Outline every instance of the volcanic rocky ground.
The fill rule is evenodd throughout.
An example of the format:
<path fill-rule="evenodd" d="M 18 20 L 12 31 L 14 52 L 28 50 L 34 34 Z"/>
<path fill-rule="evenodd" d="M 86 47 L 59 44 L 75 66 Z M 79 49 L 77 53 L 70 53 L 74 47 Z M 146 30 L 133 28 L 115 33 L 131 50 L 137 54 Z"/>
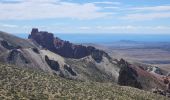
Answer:
<path fill-rule="evenodd" d="M 35 71 L 39 71 L 47 73 L 47 74 L 65 78 L 71 80 L 83 81 L 87 82 L 90 81 L 94 82 L 118 84 L 120 85 L 133 87 L 141 89 L 150 91 L 154 88 L 157 87 L 161 89 L 165 89 L 165 85 L 162 79 L 147 71 L 141 67 L 143 65 L 129 63 L 123 59 L 115 59 L 114 57 L 110 57 L 104 50 L 97 49 L 92 46 L 86 46 L 74 44 L 56 37 L 51 33 L 43 31 L 39 31 L 38 29 L 34 28 L 28 38 L 29 39 L 22 39 L 9 34 L 4 32 L 0 32 L 0 61 L 6 64 L 14 65 L 20 68 L 27 68 Z"/>

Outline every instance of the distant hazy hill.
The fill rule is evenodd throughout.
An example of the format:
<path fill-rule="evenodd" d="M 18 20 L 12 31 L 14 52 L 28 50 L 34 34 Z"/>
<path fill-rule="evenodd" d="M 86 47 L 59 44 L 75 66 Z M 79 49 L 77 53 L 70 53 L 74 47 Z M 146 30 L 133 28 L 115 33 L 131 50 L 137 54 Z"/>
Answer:
<path fill-rule="evenodd" d="M 107 83 L 88 82 L 84 82 L 69 80 L 42 72 L 40 71 L 36 71 L 32 69 L 21 68 L 13 66 L 8 65 L 0 64 L 0 99 L 3 100 L 19 100 L 23 99 L 40 100 L 48 100 L 46 99 L 53 100 L 60 100 L 70 99 L 74 100 L 87 99 L 98 99 L 102 100 L 106 99 L 115 100 L 164 100 L 168 99 L 168 98 L 161 96 L 148 92 L 128 87 L 121 87 L 113 84 Z"/>

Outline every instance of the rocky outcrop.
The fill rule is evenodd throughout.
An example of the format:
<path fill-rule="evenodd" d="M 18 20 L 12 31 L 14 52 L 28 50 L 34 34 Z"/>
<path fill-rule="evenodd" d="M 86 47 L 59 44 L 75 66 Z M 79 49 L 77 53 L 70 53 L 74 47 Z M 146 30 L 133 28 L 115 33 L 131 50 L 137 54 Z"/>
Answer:
<path fill-rule="evenodd" d="M 72 68 L 67 65 L 64 65 L 64 69 L 68 71 L 72 76 L 76 76 L 77 75 L 76 72 L 74 72 Z"/>
<path fill-rule="evenodd" d="M 121 60 L 117 62 L 120 67 L 119 75 L 118 79 L 118 83 L 121 85 L 126 86 L 130 86 L 135 87 L 140 89 L 149 90 L 149 91 L 154 88 L 157 87 L 161 88 L 159 89 L 164 89 L 165 87 L 164 83 L 163 82 L 160 78 L 155 76 L 151 73 L 146 71 L 147 70 L 142 69 L 138 66 L 130 63 L 126 61 L 123 59 L 121 59 Z"/>
<path fill-rule="evenodd" d="M 151 66 L 147 68 L 147 71 L 153 73 L 155 73 L 159 75 L 164 75 L 162 70 L 158 67 L 152 66 Z"/>
<path fill-rule="evenodd" d="M 35 41 L 37 43 L 43 47 L 48 49 L 52 51 L 55 51 L 54 44 L 54 37 L 52 33 L 50 33 L 43 31 L 38 32 L 38 29 L 32 29 L 31 35 L 29 35 L 29 39 L 31 39 Z"/>
<path fill-rule="evenodd" d="M 118 83 L 120 85 L 127 86 L 131 86 L 137 88 L 142 89 L 142 87 L 140 83 L 137 78 L 138 78 L 138 74 L 137 74 L 136 70 L 132 69 L 129 65 L 129 63 L 122 59 L 121 59 L 118 64 L 119 64 L 121 68 L 119 72 Z"/>
<path fill-rule="evenodd" d="M 59 71 L 60 69 L 59 63 L 57 61 L 51 60 L 47 57 L 49 56 L 45 56 L 45 60 L 52 70 Z"/>
<path fill-rule="evenodd" d="M 7 62 L 12 63 L 10 64 L 15 64 L 19 63 L 28 64 L 30 61 L 25 58 L 27 57 L 24 57 L 24 56 L 19 50 L 15 49 L 11 51 L 10 52 L 7 58 Z"/>
<path fill-rule="evenodd" d="M 54 38 L 54 34 L 42 31 L 38 31 L 38 29 L 33 29 L 29 38 L 30 40 L 21 39 L 13 36 L 0 33 L 0 52 L 0 61 L 4 62 L 8 64 L 13 64 L 20 67 L 26 67 L 35 69 L 42 70 L 51 74 L 55 74 L 63 77 L 73 79 L 85 81 L 87 80 L 101 82 L 117 82 L 121 85 L 130 86 L 147 90 L 151 88 L 157 87 L 161 87 L 161 85 L 157 78 L 153 77 L 153 75 L 143 69 L 140 68 L 136 65 L 130 64 L 123 59 L 119 60 L 114 60 L 110 58 L 108 54 L 101 50 L 99 50 L 91 46 L 76 45 L 67 41 L 62 40 L 58 38 Z M 63 57 L 70 58 L 75 58 L 73 59 L 66 59 Z"/>
<path fill-rule="evenodd" d="M 20 46 L 16 46 L 10 45 L 7 41 L 3 40 L 1 42 L 0 40 L 1 45 L 5 48 L 9 50 L 14 49 L 20 49 L 21 47 Z"/>
<path fill-rule="evenodd" d="M 36 45 L 35 45 L 30 41 L 29 40 L 20 38 L 8 33 L 0 31 L 0 44 L 4 46 L 5 48 L 9 49 L 13 49 L 13 48 L 17 49 L 24 48 L 29 48 L 36 47 Z"/>
<path fill-rule="evenodd" d="M 36 48 L 32 48 L 32 51 L 36 52 L 34 53 L 40 54 L 39 50 Z"/>
<path fill-rule="evenodd" d="M 103 51 L 102 51 L 90 46 L 86 47 L 87 46 L 77 45 L 73 44 L 68 41 L 65 41 L 60 39 L 56 37 L 55 39 L 54 36 L 52 33 L 49 33 L 44 31 L 40 31 L 39 33 L 38 29 L 34 28 L 34 30 L 33 28 L 30 36 L 29 34 L 29 39 L 33 40 L 35 42 L 44 48 L 45 48 L 62 56 L 68 58 L 73 58 L 77 59 L 85 57 L 91 55 L 94 60 L 98 62 L 100 62 L 102 60 L 102 56 L 105 55 L 106 55 L 108 54 Z"/>

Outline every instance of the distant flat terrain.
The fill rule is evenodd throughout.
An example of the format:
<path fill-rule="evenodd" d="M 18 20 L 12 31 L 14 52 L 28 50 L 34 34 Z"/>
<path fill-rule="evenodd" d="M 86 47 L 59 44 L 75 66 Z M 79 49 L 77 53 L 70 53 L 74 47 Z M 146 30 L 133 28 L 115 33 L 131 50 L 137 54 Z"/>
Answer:
<path fill-rule="evenodd" d="M 112 57 L 113 56 L 114 56 L 118 58 L 124 57 L 126 59 L 132 61 L 137 61 L 148 64 L 154 65 L 162 68 L 163 69 L 170 71 L 170 43 L 165 42 L 151 43 L 145 42 L 141 43 L 135 42 L 130 42 L 126 41 L 128 42 L 120 42 L 120 44 L 116 46 L 116 44 L 112 46 L 109 46 L 109 50 L 111 50 Z"/>
<path fill-rule="evenodd" d="M 144 63 L 149 64 L 160 67 L 170 72 L 170 42 L 144 42 L 126 41 L 119 41 L 121 42 L 105 43 L 107 44 L 96 45 L 96 47 L 100 48 L 105 50 L 112 55 L 113 58 L 123 58 L 129 61 L 141 62 Z M 94 47 L 94 44 L 93 45 Z"/>

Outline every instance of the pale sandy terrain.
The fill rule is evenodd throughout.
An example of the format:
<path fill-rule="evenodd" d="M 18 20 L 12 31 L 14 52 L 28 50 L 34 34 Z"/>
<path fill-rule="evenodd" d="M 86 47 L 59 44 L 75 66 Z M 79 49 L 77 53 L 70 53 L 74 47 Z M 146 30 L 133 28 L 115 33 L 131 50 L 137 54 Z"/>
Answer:
<path fill-rule="evenodd" d="M 153 65 L 161 68 L 170 72 L 170 43 L 146 43 L 130 42 L 126 41 L 128 42 L 120 42 L 105 44 L 98 44 L 95 46 L 95 44 L 90 44 L 93 46 L 98 47 L 96 48 L 102 49 L 106 51 L 114 58 L 119 58 L 117 59 L 123 58 L 129 61 L 136 62 L 140 62 Z"/>
<path fill-rule="evenodd" d="M 112 51 L 111 53 L 112 57 L 118 58 L 122 58 L 126 59 L 130 61 L 135 61 L 144 63 L 149 64 L 160 67 L 163 69 L 167 70 L 167 68 L 170 72 L 170 53 L 168 51 L 164 51 L 160 49 L 123 49 L 125 50 L 119 49 L 113 49 L 110 51 Z"/>

